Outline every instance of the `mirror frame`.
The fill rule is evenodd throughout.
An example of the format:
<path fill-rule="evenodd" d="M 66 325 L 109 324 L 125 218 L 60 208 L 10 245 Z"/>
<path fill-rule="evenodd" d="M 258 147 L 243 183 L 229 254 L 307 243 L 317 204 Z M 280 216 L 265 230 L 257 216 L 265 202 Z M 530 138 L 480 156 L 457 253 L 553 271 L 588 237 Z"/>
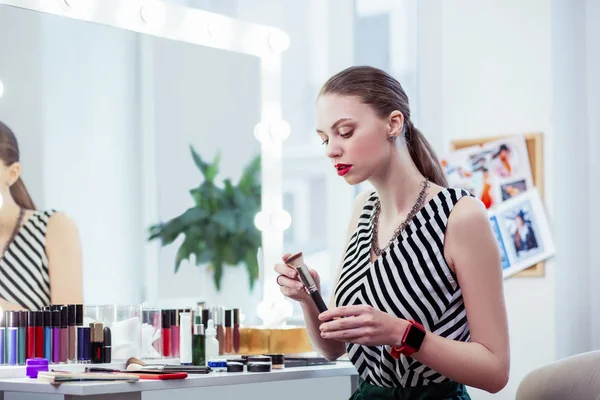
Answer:
<path fill-rule="evenodd" d="M 289 45 L 289 36 L 278 28 L 243 21 L 202 10 L 156 0 L 0 0 L 0 4 L 105 25 L 158 37 L 260 57 L 261 121 L 257 121 L 254 135 L 261 143 L 262 209 L 255 220 L 262 228 L 262 256 L 258 256 L 260 271 L 259 280 L 263 287 L 262 300 L 271 301 L 282 297 L 275 280 L 276 274 L 270 266 L 278 262 L 283 252 L 283 232 L 289 225 L 289 215 L 282 207 L 282 142 L 289 134 L 289 125 L 281 118 L 281 54 Z M 144 251 L 142 299 L 151 307 L 158 301 L 159 268 L 158 255 L 160 243 L 147 243 Z M 152 120 L 154 114 L 153 105 L 143 100 L 146 96 L 142 96 L 141 112 L 143 145 L 142 150 L 142 167 L 148 170 L 155 170 L 156 163 L 154 134 Z M 150 199 L 142 205 L 145 227 L 158 220 L 157 195 L 156 183 L 149 179 L 142 183 L 143 198 Z M 151 47 L 147 40 L 142 40 L 142 59 L 151 60 Z"/>

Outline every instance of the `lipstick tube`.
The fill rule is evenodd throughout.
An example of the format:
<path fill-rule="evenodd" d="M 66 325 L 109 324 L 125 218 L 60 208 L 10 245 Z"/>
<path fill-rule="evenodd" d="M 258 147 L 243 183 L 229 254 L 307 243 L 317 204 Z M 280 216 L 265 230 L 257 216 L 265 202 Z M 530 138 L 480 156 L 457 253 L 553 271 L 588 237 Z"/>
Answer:
<path fill-rule="evenodd" d="M 224 308 L 221 306 L 215 306 L 212 311 L 213 321 L 215 326 L 216 332 L 216 338 L 219 343 L 219 355 L 223 355 L 225 352 L 225 342 L 224 319 Z"/>
<path fill-rule="evenodd" d="M 35 358 L 35 316 L 34 311 L 27 311 L 27 319 L 28 323 L 27 328 L 27 333 L 26 337 L 27 341 L 26 350 L 26 358 Z"/>
<path fill-rule="evenodd" d="M 104 327 L 103 332 L 103 340 L 102 344 L 103 350 L 103 362 L 106 363 L 111 363 L 112 361 L 112 346 L 111 331 L 109 327 Z"/>
<path fill-rule="evenodd" d="M 103 323 L 90 323 L 90 331 L 91 339 L 90 337 L 91 347 L 91 363 L 102 363 L 104 360 L 104 328 Z"/>
<path fill-rule="evenodd" d="M 240 309 L 233 309 L 233 350 L 236 354 L 239 353 L 240 347 L 240 332 L 239 327 L 240 313 Z"/>
<path fill-rule="evenodd" d="M 61 312 L 58 310 L 51 311 L 52 325 L 52 355 L 51 362 L 55 364 L 60 363 L 60 336 L 61 316 Z"/>
<path fill-rule="evenodd" d="M 162 330 L 161 334 L 163 343 L 162 342 L 163 357 L 171 357 L 171 319 L 170 315 L 169 310 L 162 310 L 162 317 L 161 315 L 162 323 Z"/>
<path fill-rule="evenodd" d="M 36 358 L 44 358 L 44 335 L 43 316 L 43 312 L 37 310 L 33 311 L 34 317 L 34 333 L 35 337 L 34 342 L 35 349 L 34 353 Z"/>
<path fill-rule="evenodd" d="M 314 280 L 310 274 L 308 267 L 304 263 L 302 252 L 299 252 L 289 257 L 285 262 L 288 265 L 294 268 L 297 272 L 308 293 L 309 293 L 316 307 L 320 313 L 327 311 L 327 307 L 318 289 Z"/>
<path fill-rule="evenodd" d="M 67 363 L 68 359 L 68 306 L 63 306 L 60 311 L 61 312 L 60 323 L 60 363 Z"/>
<path fill-rule="evenodd" d="M 52 333 L 53 328 L 52 317 L 52 311 L 46 310 L 42 312 L 43 316 L 44 334 L 44 356 L 49 362 L 52 358 L 52 345 L 53 337 Z"/>
<path fill-rule="evenodd" d="M 67 337 L 67 359 L 69 363 L 77 363 L 77 330 L 76 323 L 77 315 L 76 304 L 71 304 L 67 306 L 67 317 L 68 315 L 67 329 L 68 333 Z"/>
<path fill-rule="evenodd" d="M 5 348 L 6 354 L 6 363 L 9 365 L 17 365 L 18 359 L 18 331 L 19 319 L 20 313 L 16 311 L 7 311 L 5 315 L 6 327 L 6 344 Z"/>
<path fill-rule="evenodd" d="M 18 352 L 18 365 L 25 365 L 26 359 L 27 340 L 27 336 L 28 316 L 27 311 L 24 310 L 19 312 L 19 316 L 20 316 L 19 320 L 18 347 L 19 345 Z"/>
<path fill-rule="evenodd" d="M 170 311 L 171 319 L 171 353 L 172 357 L 177 358 L 180 356 L 180 333 L 179 310 L 175 309 Z"/>
<path fill-rule="evenodd" d="M 5 343 L 6 338 L 5 331 L 5 318 L 6 320 L 5 314 L 1 313 L 0 314 L 0 365 L 4 365 L 6 361 L 5 352 L 6 354 Z"/>
<path fill-rule="evenodd" d="M 225 350 L 224 348 L 225 354 L 231 354 L 233 351 L 233 340 L 232 317 L 232 311 L 233 310 L 229 309 L 225 311 Z"/>

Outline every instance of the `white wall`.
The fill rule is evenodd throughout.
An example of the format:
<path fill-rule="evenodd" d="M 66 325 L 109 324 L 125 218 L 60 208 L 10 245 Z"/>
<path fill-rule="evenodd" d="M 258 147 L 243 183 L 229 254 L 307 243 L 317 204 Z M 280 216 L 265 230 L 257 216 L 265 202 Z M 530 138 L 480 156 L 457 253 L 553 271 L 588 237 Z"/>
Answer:
<path fill-rule="evenodd" d="M 555 132 L 551 124 L 553 87 L 552 72 L 552 4 L 544 0 L 504 0 L 456 0 L 452 2 L 427 0 L 420 3 L 419 20 L 420 122 L 426 135 L 431 139 L 438 153 L 449 149 L 449 140 L 502 134 L 539 131 L 544 132 L 545 180 L 544 195 L 552 223 L 554 184 L 553 136 Z M 493 398 L 513 399 L 518 385 L 525 374 L 534 368 L 554 360 L 556 339 L 555 290 L 556 262 L 546 262 L 546 276 L 542 278 L 510 278 L 504 282 L 511 340 L 511 375 L 507 387 Z M 486 393 L 471 388 L 472 398 L 479 399 L 491 397 Z"/>

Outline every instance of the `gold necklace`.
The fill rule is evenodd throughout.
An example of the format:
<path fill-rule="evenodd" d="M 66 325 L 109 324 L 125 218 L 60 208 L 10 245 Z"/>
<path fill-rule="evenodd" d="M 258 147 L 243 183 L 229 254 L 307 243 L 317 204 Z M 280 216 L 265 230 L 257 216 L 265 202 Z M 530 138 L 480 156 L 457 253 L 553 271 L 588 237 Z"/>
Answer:
<path fill-rule="evenodd" d="M 375 255 L 378 257 L 389 248 L 389 247 L 398 237 L 406 227 L 410 221 L 423 206 L 425 201 L 428 189 L 430 185 L 429 180 L 425 179 L 421 184 L 422 188 L 415 203 L 405 219 L 396 229 L 392 237 L 388 243 L 384 248 L 380 249 L 378 245 L 378 225 L 380 209 L 380 201 L 378 197 L 375 200 L 373 216 L 373 229 L 371 241 L 371 247 Z"/>

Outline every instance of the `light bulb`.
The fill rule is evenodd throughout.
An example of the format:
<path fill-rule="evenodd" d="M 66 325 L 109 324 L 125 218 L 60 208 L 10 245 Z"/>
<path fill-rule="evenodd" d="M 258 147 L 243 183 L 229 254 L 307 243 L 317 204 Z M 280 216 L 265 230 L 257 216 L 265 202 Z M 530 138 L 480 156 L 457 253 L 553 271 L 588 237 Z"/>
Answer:
<path fill-rule="evenodd" d="M 281 141 L 285 140 L 289 137 L 291 132 L 291 127 L 285 120 L 275 121 L 275 122 L 271 123 L 270 131 L 270 135 L 273 139 Z"/>
<path fill-rule="evenodd" d="M 269 217 L 267 213 L 263 211 L 261 211 L 256 214 L 254 219 L 254 223 L 256 227 L 259 231 L 263 231 L 268 227 L 269 223 Z"/>
<path fill-rule="evenodd" d="M 269 140 L 270 135 L 269 130 L 269 124 L 264 122 L 260 122 L 255 126 L 254 131 L 254 135 L 257 140 L 262 143 L 264 143 Z"/>
<path fill-rule="evenodd" d="M 165 6 L 162 2 L 156 1 L 149 1 L 140 8 L 140 17 L 146 24 L 150 25 L 154 28 L 161 28 L 165 23 L 166 18 L 165 15 Z"/>
<path fill-rule="evenodd" d="M 0 99 L 3 96 L 4 92 L 4 85 L 2 81 L 0 81 Z"/>
<path fill-rule="evenodd" d="M 282 209 L 275 212 L 271 214 L 271 224 L 274 228 L 278 230 L 283 231 L 287 229 L 291 226 L 292 219 L 290 213 Z"/>
<path fill-rule="evenodd" d="M 273 52 L 281 53 L 287 49 L 290 45 L 290 38 L 288 34 L 283 31 L 279 30 L 274 30 L 269 36 L 268 43 L 269 41 L 269 46 Z"/>

